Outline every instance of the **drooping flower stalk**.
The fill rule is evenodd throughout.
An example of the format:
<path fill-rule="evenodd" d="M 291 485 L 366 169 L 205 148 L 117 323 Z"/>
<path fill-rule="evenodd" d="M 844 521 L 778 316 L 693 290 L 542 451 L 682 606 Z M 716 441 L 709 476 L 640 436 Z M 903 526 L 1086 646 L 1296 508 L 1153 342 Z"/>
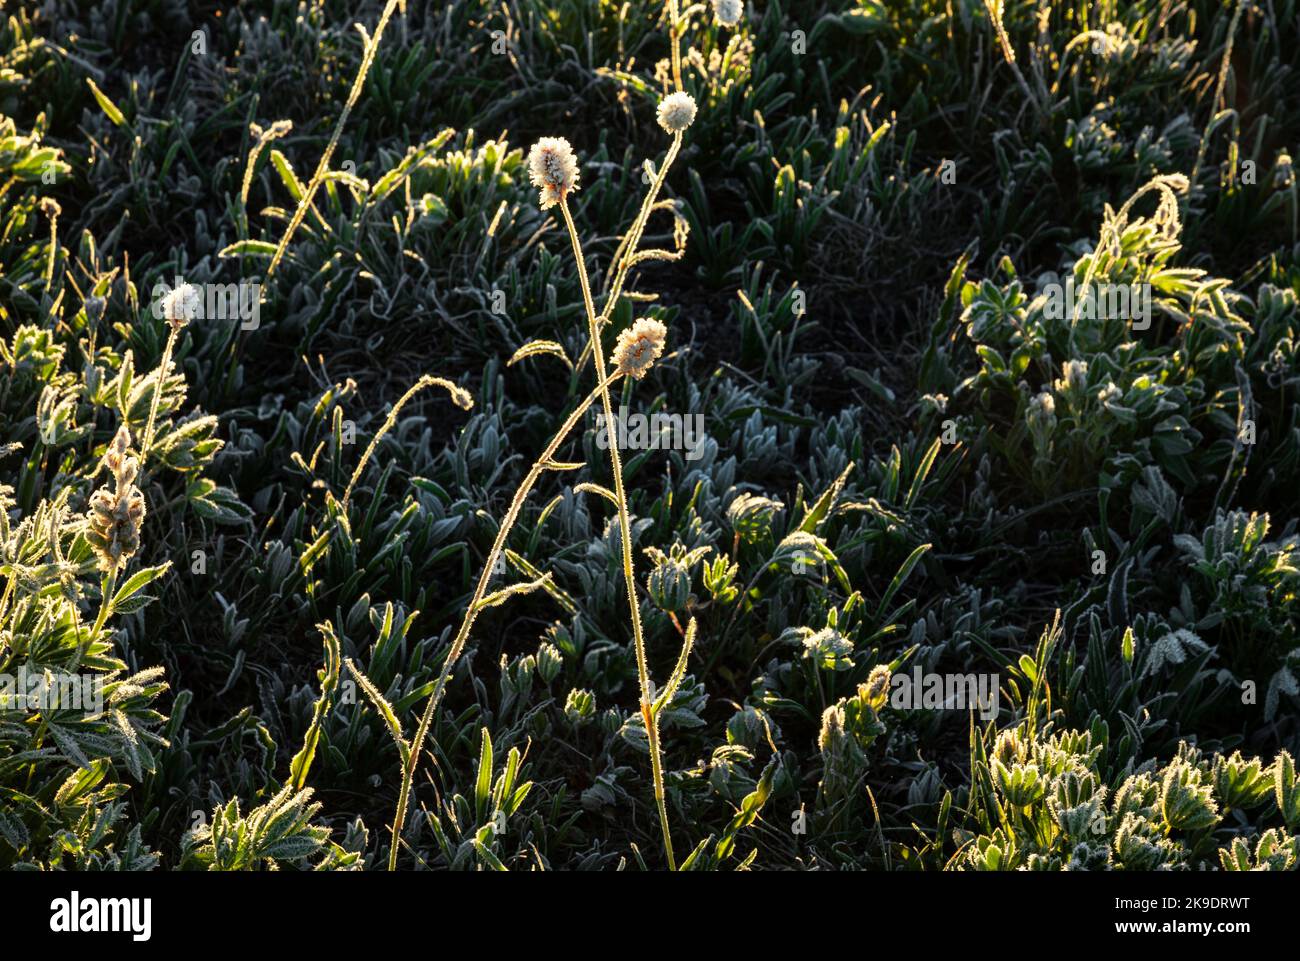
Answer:
<path fill-rule="evenodd" d="M 569 415 L 532 466 L 517 490 L 496 534 L 493 545 L 486 558 L 472 598 L 446 657 L 435 687 L 428 700 L 411 745 L 408 762 L 404 765 L 402 782 L 393 822 L 388 868 L 395 871 L 400 838 L 407 812 L 415 774 L 424 741 L 453 669 L 465 647 L 508 536 L 528 495 L 543 472 L 553 466 L 555 453 L 585 413 L 608 386 L 622 375 L 616 372 L 603 379 Z"/>
<path fill-rule="evenodd" d="M 470 410 L 473 406 L 473 399 L 468 392 L 445 378 L 427 374 L 420 377 L 414 385 L 406 391 L 392 407 L 380 428 L 374 435 L 355 468 L 347 486 L 342 501 L 342 509 L 346 512 L 352 492 L 366 465 L 380 442 L 396 423 L 398 413 L 409 400 L 418 392 L 428 386 L 440 386 L 448 392 L 453 402 L 463 410 Z"/>

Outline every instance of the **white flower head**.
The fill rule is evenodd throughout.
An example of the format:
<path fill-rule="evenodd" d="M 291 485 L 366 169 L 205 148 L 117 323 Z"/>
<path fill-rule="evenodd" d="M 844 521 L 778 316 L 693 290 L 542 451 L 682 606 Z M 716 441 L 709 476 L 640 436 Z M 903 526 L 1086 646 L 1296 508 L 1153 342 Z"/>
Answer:
<path fill-rule="evenodd" d="M 679 134 L 689 127 L 695 118 L 697 109 L 695 101 L 689 94 L 680 91 L 667 96 L 659 103 L 657 116 L 660 126 L 667 132 L 671 134 Z"/>
<path fill-rule="evenodd" d="M 542 137 L 531 147 L 528 160 L 531 183 L 540 189 L 540 206 L 545 209 L 555 206 L 570 192 L 579 189 L 579 172 L 576 157 L 567 139 Z"/>
<path fill-rule="evenodd" d="M 643 318 L 638 320 L 629 328 L 619 334 L 613 353 L 612 359 L 618 373 L 640 379 L 659 357 L 663 351 L 668 330 L 662 323 L 653 319 Z"/>
<path fill-rule="evenodd" d="M 734 27 L 740 20 L 743 14 L 743 5 L 742 0 L 712 0 L 712 6 L 715 18 L 719 24 L 728 27 Z"/>
<path fill-rule="evenodd" d="M 189 283 L 179 283 L 161 299 L 161 313 L 168 323 L 178 328 L 183 327 L 197 316 L 201 302 L 201 294 L 198 288 Z"/>

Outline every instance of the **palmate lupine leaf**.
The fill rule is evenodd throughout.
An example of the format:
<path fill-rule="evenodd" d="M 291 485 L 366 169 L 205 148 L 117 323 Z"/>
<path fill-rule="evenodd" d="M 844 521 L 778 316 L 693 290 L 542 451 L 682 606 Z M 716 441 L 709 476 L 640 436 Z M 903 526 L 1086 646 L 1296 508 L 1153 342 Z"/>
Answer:
<path fill-rule="evenodd" d="M 1155 674 L 1169 666 L 1175 666 L 1184 663 L 1188 655 L 1205 651 L 1210 648 L 1198 635 L 1187 629 L 1181 628 L 1165 634 L 1148 647 L 1140 676 L 1146 676 Z"/>
<path fill-rule="evenodd" d="M 356 857 L 339 857 L 340 852 L 330 846 L 328 828 L 311 825 L 311 820 L 320 809 L 320 804 L 311 801 L 312 789 L 297 791 L 287 784 L 272 799 L 243 816 L 237 799 L 213 811 L 211 825 L 204 824 L 187 834 L 183 846 L 183 863 L 216 871 L 241 871 L 268 868 L 275 869 L 283 865 L 298 866 L 312 858 L 320 856 L 322 862 L 341 867 L 356 866 Z"/>

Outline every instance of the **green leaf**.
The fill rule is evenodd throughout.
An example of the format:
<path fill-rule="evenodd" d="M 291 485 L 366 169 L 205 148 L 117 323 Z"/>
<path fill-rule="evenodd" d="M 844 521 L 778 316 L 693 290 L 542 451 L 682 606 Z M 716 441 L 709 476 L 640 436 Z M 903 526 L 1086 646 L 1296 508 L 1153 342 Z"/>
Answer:
<path fill-rule="evenodd" d="M 115 104 L 104 94 L 91 78 L 87 77 L 86 82 L 101 109 L 114 125 L 121 127 L 126 125 L 125 117 Z"/>
<path fill-rule="evenodd" d="M 877 616 L 882 615 L 893 598 L 901 588 L 926 552 L 931 549 L 932 544 L 922 544 L 915 549 L 904 562 L 892 580 L 885 593 L 878 608 Z"/>
<path fill-rule="evenodd" d="M 153 567 L 142 568 L 129 578 L 114 594 L 109 605 L 110 612 L 119 611 L 119 606 L 167 571 L 171 566 L 172 562 L 168 561 L 160 565 Z"/>
<path fill-rule="evenodd" d="M 475 797 L 478 820 L 482 820 L 487 811 L 488 803 L 491 797 L 491 778 L 493 766 L 493 751 L 491 739 L 487 727 L 482 727 L 481 732 L 481 741 Z"/>
<path fill-rule="evenodd" d="M 331 625 L 324 623 L 318 626 L 323 638 L 325 665 L 321 673 L 321 694 L 314 707 L 313 716 L 300 751 L 292 759 L 290 767 L 290 783 L 295 790 L 302 790 L 316 752 L 326 711 L 340 675 L 341 665 L 340 644 Z"/>
<path fill-rule="evenodd" d="M 807 512 L 798 530 L 809 533 L 814 533 L 816 529 L 828 515 L 856 464 L 850 462 L 839 476 L 828 488 L 811 508 Z"/>
<path fill-rule="evenodd" d="M 506 867 L 495 854 L 491 852 L 479 838 L 475 837 L 473 840 L 473 844 L 476 851 L 488 867 L 495 871 L 504 872 L 509 871 Z"/>
<path fill-rule="evenodd" d="M 930 472 L 941 446 L 941 438 L 936 438 L 922 459 L 905 500 L 904 505 L 909 510 L 913 507 L 919 495 L 925 481 Z"/>
<path fill-rule="evenodd" d="M 409 761 L 410 747 L 403 736 L 400 724 L 392 707 L 371 681 L 355 664 L 351 658 L 346 658 L 344 663 L 384 721 L 394 742 L 399 749 L 404 765 Z"/>
<path fill-rule="evenodd" d="M 217 256 L 224 258 L 232 258 L 246 256 L 261 256 L 268 257 L 273 256 L 276 250 L 276 245 L 265 241 L 250 239 L 244 239 L 229 245 L 221 250 Z"/>
<path fill-rule="evenodd" d="M 291 164 L 281 151 L 273 148 L 270 152 L 270 160 L 295 203 L 301 202 L 305 192 L 304 188 L 293 169 Z"/>
<path fill-rule="evenodd" d="M 1038 666 L 1029 654 L 1022 654 L 1018 663 L 1021 670 L 1031 684 L 1036 684 L 1038 675 Z"/>

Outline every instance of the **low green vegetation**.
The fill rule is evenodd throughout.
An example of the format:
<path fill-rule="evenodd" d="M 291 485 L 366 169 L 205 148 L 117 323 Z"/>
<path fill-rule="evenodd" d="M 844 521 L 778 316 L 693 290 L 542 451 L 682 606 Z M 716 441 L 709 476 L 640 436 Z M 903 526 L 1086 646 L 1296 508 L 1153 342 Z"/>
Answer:
<path fill-rule="evenodd" d="M 0 29 L 0 867 L 34 869 L 1291 870 L 1300 862 L 1300 184 L 1300 9 L 1294 0 L 1031 4 L 874 0 L 535 0 L 434 2 L 53 0 L 5 12 Z"/>

